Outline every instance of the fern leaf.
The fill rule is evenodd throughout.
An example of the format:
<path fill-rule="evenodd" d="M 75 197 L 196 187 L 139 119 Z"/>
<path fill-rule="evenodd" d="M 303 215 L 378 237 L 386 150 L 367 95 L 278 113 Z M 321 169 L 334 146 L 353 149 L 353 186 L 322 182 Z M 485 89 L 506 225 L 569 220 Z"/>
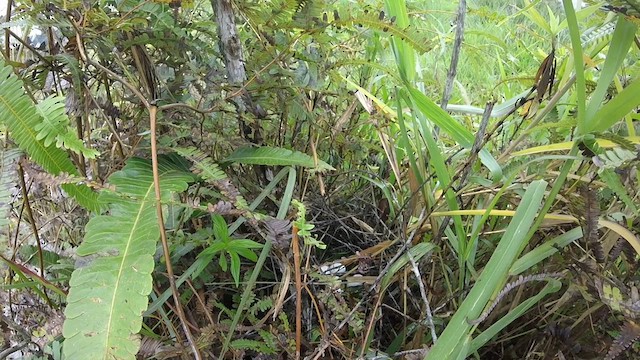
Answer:
<path fill-rule="evenodd" d="M 231 342 L 230 346 L 232 349 L 243 350 L 253 350 L 257 352 L 263 353 L 263 352 L 267 351 L 265 344 L 259 341 L 248 339 L 236 339 Z"/>
<path fill-rule="evenodd" d="M 635 342 L 640 336 L 640 326 L 634 322 L 629 320 L 625 322 L 625 323 L 621 329 L 620 335 L 616 337 L 609 350 L 604 360 L 612 360 L 616 358 L 621 354 Z"/>
<path fill-rule="evenodd" d="M 94 158 L 99 155 L 98 151 L 86 148 L 70 126 L 70 122 L 66 113 L 64 97 L 57 96 L 46 98 L 35 106 L 43 120 L 40 124 L 36 125 L 34 129 L 39 133 L 35 136 L 37 140 L 43 140 L 45 146 L 49 146 L 54 143 L 59 148 L 68 149 L 89 158 Z"/>
<path fill-rule="evenodd" d="M 76 170 L 64 151 L 56 148 L 51 145 L 47 146 L 41 141 L 36 138 L 36 132 L 33 130 L 40 124 L 41 120 L 29 99 L 23 92 L 22 87 L 22 83 L 12 72 L 11 68 L 7 66 L 0 69 L 0 118 L 7 126 L 11 132 L 13 138 L 20 148 L 24 150 L 35 161 L 47 171 L 55 175 L 62 172 L 75 174 Z"/>
<path fill-rule="evenodd" d="M 225 179 L 228 176 L 220 169 L 218 165 L 213 162 L 210 157 L 209 157 L 200 150 L 194 147 L 189 147 L 187 148 L 181 148 L 175 149 L 177 153 L 193 162 L 192 171 L 200 176 L 205 180 L 211 182 Z"/>
<path fill-rule="evenodd" d="M 65 113 L 65 109 L 64 98 L 59 96 L 46 98 L 35 106 L 43 120 L 41 123 L 35 126 L 35 128 L 38 132 L 35 139 L 44 141 L 45 146 L 49 146 L 56 141 L 57 136 L 65 132 L 65 128 L 69 124 L 69 120 Z"/>
<path fill-rule="evenodd" d="M 334 19 L 333 25 L 340 26 L 345 26 L 349 25 L 356 26 L 363 26 L 387 33 L 401 39 L 409 44 L 418 52 L 422 54 L 428 52 L 432 47 L 432 41 L 425 36 L 425 34 L 413 26 L 402 28 L 398 26 L 392 21 L 388 21 L 385 19 L 380 19 L 380 17 L 374 13 L 365 14 L 353 17 L 349 16 L 342 19 Z"/>
<path fill-rule="evenodd" d="M 78 203 L 88 210 L 97 213 L 101 211 L 103 203 L 99 201 L 98 194 L 94 191 L 88 186 L 83 184 L 64 184 L 60 186 L 67 194 L 75 199 Z"/>
<path fill-rule="evenodd" d="M 627 165 L 636 160 L 637 154 L 634 152 L 617 147 L 606 151 L 602 154 L 598 155 L 602 163 L 602 167 L 607 168 L 613 169 L 622 167 Z"/>
<path fill-rule="evenodd" d="M 29 97 L 24 94 L 21 81 L 13 73 L 11 67 L 7 66 L 0 59 L 0 122 L 4 123 L 10 131 L 13 139 L 23 151 L 46 171 L 54 175 L 65 173 L 77 176 L 78 172 L 64 150 L 55 147 L 52 143 L 47 146 L 42 140 L 37 139 L 37 133 L 36 128 L 42 121 Z M 81 205 L 92 211 L 96 211 L 99 207 L 96 193 L 84 185 L 68 184 L 62 187 L 69 195 L 74 196 Z"/>
<path fill-rule="evenodd" d="M 112 175 L 109 180 L 117 192 L 104 191 L 101 195 L 101 200 L 110 204 L 109 214 L 93 217 L 86 226 L 86 237 L 76 252 L 87 265 L 75 269 L 71 278 L 63 331 L 65 337 L 64 352 L 66 359 L 134 359 L 140 345 L 137 335 L 141 328 L 143 311 L 147 308 L 149 294 L 152 284 L 151 273 L 154 267 L 154 254 L 159 236 L 151 167 L 148 161 L 132 158 L 122 170 Z M 193 177 L 179 169 L 174 171 L 166 161 L 161 168 L 160 181 L 163 199 L 168 198 L 171 192 L 184 191 Z"/>
<path fill-rule="evenodd" d="M 74 57 L 69 54 L 58 54 L 53 56 L 53 59 L 58 61 L 66 65 L 69 73 L 71 74 L 72 81 L 75 89 L 82 89 L 83 82 L 82 81 L 83 76 L 83 72 L 79 64 L 78 59 Z"/>
<path fill-rule="evenodd" d="M 600 43 L 611 38 L 615 29 L 615 22 L 608 22 L 596 28 L 587 31 L 581 35 L 581 39 L 582 47 L 585 48 L 591 45 Z"/>
<path fill-rule="evenodd" d="M 629 138 L 622 136 L 618 135 L 614 133 L 606 132 L 608 133 L 600 133 L 595 136 L 599 139 L 603 139 L 608 140 L 614 143 L 624 149 L 630 151 L 636 151 L 636 147 L 634 143 Z"/>
<path fill-rule="evenodd" d="M 318 160 L 317 167 L 312 156 L 303 153 L 282 148 L 262 147 L 244 147 L 236 151 L 224 160 L 227 162 L 231 162 L 256 165 L 299 166 L 310 168 L 316 168 L 321 171 L 328 170 L 336 170 L 324 161 Z"/>
<path fill-rule="evenodd" d="M 637 210 L 637 205 L 630 196 L 625 187 L 621 181 L 619 175 L 615 173 L 615 171 L 611 169 L 603 168 L 598 173 L 601 180 L 606 183 L 611 190 L 634 212 L 638 211 Z"/>
<path fill-rule="evenodd" d="M 88 148 L 85 146 L 81 139 L 79 139 L 71 127 L 67 127 L 66 132 L 63 133 L 57 136 L 56 141 L 56 147 L 67 149 L 79 154 L 81 154 L 86 158 L 94 159 L 100 154 L 97 150 Z"/>

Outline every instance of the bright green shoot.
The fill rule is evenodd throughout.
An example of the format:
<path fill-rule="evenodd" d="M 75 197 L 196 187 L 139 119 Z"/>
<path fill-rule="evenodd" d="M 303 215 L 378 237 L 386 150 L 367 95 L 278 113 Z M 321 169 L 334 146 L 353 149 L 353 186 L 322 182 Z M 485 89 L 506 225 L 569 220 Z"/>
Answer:
<path fill-rule="evenodd" d="M 301 202 L 297 200 L 293 199 L 292 204 L 297 210 L 297 216 L 294 224 L 298 230 L 297 235 L 303 239 L 305 245 L 314 246 L 320 249 L 326 249 L 326 244 L 316 238 L 312 235 L 311 231 L 314 227 L 314 225 L 306 221 L 306 209 L 305 205 Z"/>
<path fill-rule="evenodd" d="M 250 239 L 234 239 L 229 236 L 228 227 L 224 219 L 221 215 L 215 214 L 212 216 L 213 226 L 211 232 L 212 238 L 210 246 L 203 251 L 198 256 L 199 260 L 202 259 L 205 264 L 210 262 L 217 253 L 220 253 L 219 260 L 219 264 L 222 270 L 226 272 L 229 267 L 236 286 L 239 286 L 240 270 L 241 265 L 240 256 L 241 256 L 256 263 L 257 256 L 252 249 L 260 249 L 262 245 Z"/>

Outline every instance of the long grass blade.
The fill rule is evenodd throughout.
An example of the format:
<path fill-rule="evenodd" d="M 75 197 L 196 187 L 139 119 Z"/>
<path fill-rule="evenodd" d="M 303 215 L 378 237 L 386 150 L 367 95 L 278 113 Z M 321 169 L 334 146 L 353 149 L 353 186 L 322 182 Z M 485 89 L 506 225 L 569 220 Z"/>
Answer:
<path fill-rule="evenodd" d="M 524 195 L 516 211 L 515 215 L 506 230 L 494 253 L 490 259 L 475 285 L 454 315 L 434 346 L 425 358 L 431 360 L 454 359 L 467 354 L 461 354 L 458 345 L 469 341 L 472 327 L 469 323 L 468 319 L 476 319 L 481 313 L 493 294 L 499 290 L 506 278 L 509 269 L 522 249 L 529 239 L 528 232 L 533 224 L 538 212 L 547 184 L 544 180 L 538 180 L 531 183 Z"/>

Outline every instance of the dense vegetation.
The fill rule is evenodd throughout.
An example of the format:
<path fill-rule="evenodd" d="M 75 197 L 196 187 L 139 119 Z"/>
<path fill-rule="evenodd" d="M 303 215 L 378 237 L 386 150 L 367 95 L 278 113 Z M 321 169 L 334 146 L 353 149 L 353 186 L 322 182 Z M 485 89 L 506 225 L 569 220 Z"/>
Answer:
<path fill-rule="evenodd" d="M 638 214 L 640 70 L 639 1 L 631 0 L 599 3 L 527 1 L 505 2 L 482 0 L 453 2 L 350 0 L 182 0 L 9 1 L 4 17 L 0 85 L 0 119 L 3 149 L 0 153 L 0 210 L 8 215 L 0 220 L 0 260 L 3 277 L 0 358 L 107 359 L 157 358 L 282 359 L 286 358 L 387 359 L 592 359 L 640 356 L 638 265 L 640 222 Z"/>

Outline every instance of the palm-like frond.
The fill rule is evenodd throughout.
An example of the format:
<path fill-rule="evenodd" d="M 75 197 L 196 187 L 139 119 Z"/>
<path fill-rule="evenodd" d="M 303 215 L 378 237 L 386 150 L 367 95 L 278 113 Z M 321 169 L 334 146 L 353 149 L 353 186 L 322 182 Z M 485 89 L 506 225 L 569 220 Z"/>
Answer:
<path fill-rule="evenodd" d="M 78 172 L 64 150 L 58 148 L 53 144 L 46 144 L 43 140 L 38 138 L 38 132 L 36 128 L 41 125 L 43 121 L 29 97 L 24 94 L 22 82 L 13 73 L 11 67 L 7 66 L 0 59 L 0 121 L 8 127 L 11 137 L 24 152 L 47 172 L 54 175 L 65 173 L 77 176 Z M 82 205 L 92 211 L 98 210 L 99 206 L 97 195 L 89 188 L 83 185 L 67 184 L 62 186 L 65 191 L 72 196 Z"/>
<path fill-rule="evenodd" d="M 95 150 L 86 148 L 82 142 L 69 126 L 70 122 L 65 110 L 65 98 L 57 96 L 47 98 L 36 105 L 36 108 L 44 121 L 35 126 L 35 130 L 39 132 L 36 137 L 37 140 L 43 140 L 46 147 L 54 144 L 59 148 L 64 148 L 83 155 L 89 158 L 95 158 L 99 153 Z"/>
<path fill-rule="evenodd" d="M 8 66 L 1 66 L 0 71 L 0 118 L 10 130 L 12 137 L 18 145 L 22 149 L 37 163 L 50 173 L 56 175 L 62 173 L 76 174 L 76 169 L 63 150 L 56 148 L 53 144 L 45 145 L 44 141 L 39 140 L 35 129 L 42 123 L 42 119 L 37 113 L 34 105 L 24 93 L 21 82 L 12 72 L 12 68 Z"/>

